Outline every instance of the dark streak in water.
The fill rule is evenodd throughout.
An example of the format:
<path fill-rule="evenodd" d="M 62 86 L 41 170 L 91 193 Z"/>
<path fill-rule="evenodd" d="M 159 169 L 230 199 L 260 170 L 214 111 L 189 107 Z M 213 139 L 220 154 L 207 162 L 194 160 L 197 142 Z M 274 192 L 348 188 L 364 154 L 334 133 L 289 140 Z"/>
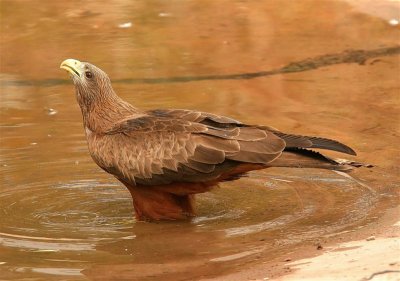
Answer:
<path fill-rule="evenodd" d="M 252 79 L 265 76 L 269 76 L 279 74 L 291 73 L 312 70 L 331 65 L 347 63 L 357 63 L 364 66 L 366 60 L 378 57 L 400 54 L 400 46 L 399 46 L 368 50 L 348 50 L 335 54 L 328 54 L 290 63 L 283 67 L 278 69 L 265 71 L 254 72 L 233 74 L 219 75 L 189 76 L 150 78 L 140 78 L 114 79 L 112 83 L 139 84 L 151 84 L 174 83 L 178 83 L 209 80 L 227 80 Z M 71 80 L 57 79 L 49 79 L 45 80 L 27 81 L 22 80 L 8 81 L 3 81 L 3 85 L 24 86 L 40 85 L 43 86 L 52 86 L 64 84 L 69 84 Z"/>

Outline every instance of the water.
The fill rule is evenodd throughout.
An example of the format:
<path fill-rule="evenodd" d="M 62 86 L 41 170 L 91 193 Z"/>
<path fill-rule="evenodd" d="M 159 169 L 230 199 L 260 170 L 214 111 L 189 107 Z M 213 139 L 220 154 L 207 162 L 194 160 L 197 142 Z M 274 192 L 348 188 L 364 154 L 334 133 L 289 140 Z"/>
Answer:
<path fill-rule="evenodd" d="M 120 1 L 109 3 L 42 1 L 1 1 L 0 138 L 0 275 L 3 279 L 56 280 L 190 280 L 222 275 L 250 265 L 284 255 L 302 244 L 311 243 L 344 231 L 351 231 L 369 223 L 398 201 L 399 175 L 398 120 L 399 104 L 399 56 L 393 53 L 379 55 L 352 63 L 341 61 L 314 69 L 307 67 L 293 73 L 279 72 L 253 79 L 233 78 L 229 75 L 279 70 L 293 63 L 333 54 L 343 57 L 345 50 L 381 50 L 386 48 L 398 50 L 399 28 L 388 23 L 399 14 L 395 3 L 383 1 L 372 10 L 360 0 L 348 3 L 337 1 L 215 1 L 211 2 L 185 1 Z M 223 114 L 248 123 L 270 125 L 288 132 L 333 137 L 353 147 L 359 154 L 357 160 L 376 165 L 374 169 L 358 169 L 349 177 L 329 171 L 285 169 L 271 169 L 253 172 L 238 181 L 225 183 L 213 191 L 198 196 L 197 207 L 199 216 L 190 222 L 146 223 L 135 221 L 129 192 L 92 162 L 87 150 L 80 114 L 68 76 L 57 67 L 65 58 L 74 58 L 95 63 L 109 74 L 119 95 L 139 108 L 189 108 Z"/>

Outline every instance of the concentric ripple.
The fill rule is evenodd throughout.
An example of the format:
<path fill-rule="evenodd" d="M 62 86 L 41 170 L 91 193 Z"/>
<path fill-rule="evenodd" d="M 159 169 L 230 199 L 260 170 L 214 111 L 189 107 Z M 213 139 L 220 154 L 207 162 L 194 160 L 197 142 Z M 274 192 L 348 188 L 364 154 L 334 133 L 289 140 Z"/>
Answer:
<path fill-rule="evenodd" d="M 303 241 L 337 233 L 350 226 L 360 223 L 374 206 L 377 199 L 375 193 L 353 178 L 329 171 L 310 170 L 306 176 L 302 170 L 270 170 L 253 172 L 246 178 L 233 182 L 223 184 L 212 192 L 198 195 L 198 216 L 190 222 L 143 223 L 135 221 L 129 192 L 112 178 L 99 180 L 83 179 L 61 183 L 41 182 L 5 190 L 0 193 L 2 216 L 0 238 L 0 249 L 6 253 L 3 266 L 18 276 L 68 276 L 83 277 L 82 272 L 88 275 L 97 274 L 83 269 L 114 266 L 128 263 L 140 268 L 143 262 L 166 264 L 190 257 L 196 268 L 207 261 L 213 262 L 205 267 L 237 259 L 242 259 L 261 252 L 274 252 L 277 246 L 286 247 Z M 11 258 L 22 254 L 29 262 L 25 267 Z M 143 277 L 133 275 L 132 279 Z M 106 264 L 98 263 L 105 259 Z"/>

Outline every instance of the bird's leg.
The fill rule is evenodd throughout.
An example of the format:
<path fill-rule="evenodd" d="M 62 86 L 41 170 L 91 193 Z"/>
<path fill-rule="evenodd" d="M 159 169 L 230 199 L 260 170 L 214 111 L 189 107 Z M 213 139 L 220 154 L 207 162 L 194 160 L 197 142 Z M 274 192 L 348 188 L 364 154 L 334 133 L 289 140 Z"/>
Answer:
<path fill-rule="evenodd" d="M 139 220 L 174 220 L 187 219 L 194 216 L 194 209 L 193 205 L 194 201 L 194 195 L 178 195 L 162 191 L 152 186 L 143 186 L 141 187 L 129 185 L 124 183 L 126 185 L 132 196 L 136 217 Z"/>

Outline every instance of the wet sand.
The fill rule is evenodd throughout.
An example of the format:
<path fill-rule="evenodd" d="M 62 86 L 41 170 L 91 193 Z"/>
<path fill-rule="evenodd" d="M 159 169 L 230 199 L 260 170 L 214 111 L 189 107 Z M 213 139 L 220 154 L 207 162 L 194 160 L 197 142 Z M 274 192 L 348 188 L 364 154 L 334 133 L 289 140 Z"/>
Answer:
<path fill-rule="evenodd" d="M 399 223 L 400 208 L 396 207 L 387 211 L 378 221 L 367 226 L 332 236 L 326 237 L 320 241 L 303 245 L 287 255 L 271 261 L 267 258 L 261 260 L 256 265 L 222 277 L 207 279 L 201 281 L 224 280 L 236 281 L 241 280 L 275 280 L 279 281 L 288 280 L 383 280 L 399 280 L 400 274 L 400 221 Z"/>

